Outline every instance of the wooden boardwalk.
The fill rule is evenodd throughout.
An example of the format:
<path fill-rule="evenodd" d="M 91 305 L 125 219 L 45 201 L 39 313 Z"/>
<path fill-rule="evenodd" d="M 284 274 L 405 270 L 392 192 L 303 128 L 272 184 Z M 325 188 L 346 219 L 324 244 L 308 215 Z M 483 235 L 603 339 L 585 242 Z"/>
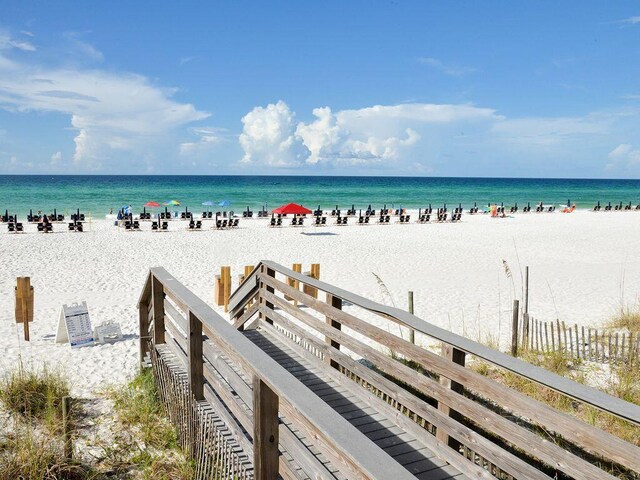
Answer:
<path fill-rule="evenodd" d="M 614 480 L 613 471 L 635 478 L 640 472 L 640 448 L 475 372 L 465 366 L 469 358 L 476 358 L 568 397 L 574 406 L 593 408 L 639 427 L 640 408 L 443 330 L 407 313 L 377 303 L 265 260 L 248 275 L 229 300 L 230 317 L 226 320 L 162 268 L 151 269 L 139 300 L 140 362 L 152 366 L 162 404 L 178 430 L 181 445 L 194 460 L 197 480 L 244 479 L 381 479 L 491 479 L 593 478 Z M 407 340 L 411 332 L 442 343 L 440 356 Z"/>
<path fill-rule="evenodd" d="M 314 360 L 304 357 L 293 342 L 287 342 L 285 336 L 280 334 L 274 329 L 261 328 L 247 331 L 245 335 L 319 397 L 357 429 L 404 467 L 418 479 L 437 479 L 466 478 L 444 461 L 438 458 L 421 440 L 407 433 L 379 410 L 386 406 L 381 399 L 379 409 L 365 403 L 356 388 L 351 388 L 333 379 L 327 366 L 318 359 Z"/>

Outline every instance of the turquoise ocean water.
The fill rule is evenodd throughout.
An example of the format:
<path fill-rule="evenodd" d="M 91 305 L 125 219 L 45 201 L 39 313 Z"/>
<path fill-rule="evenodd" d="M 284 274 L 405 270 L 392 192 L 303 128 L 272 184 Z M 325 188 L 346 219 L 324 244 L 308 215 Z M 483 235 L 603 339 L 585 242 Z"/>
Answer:
<path fill-rule="evenodd" d="M 580 208 L 590 208 L 598 201 L 603 203 L 632 202 L 634 206 L 640 203 L 640 180 L 538 179 L 412 177 L 227 176 L 30 176 L 0 175 L 0 210 L 23 215 L 32 210 L 69 212 L 78 208 L 95 216 L 102 216 L 125 205 L 132 205 L 136 213 L 146 201 L 154 200 L 161 204 L 173 199 L 195 212 L 202 210 L 201 202 L 229 200 L 232 206 L 224 208 L 239 211 L 249 206 L 256 211 L 262 206 L 270 209 L 289 202 L 300 203 L 310 208 L 335 206 L 365 208 L 370 204 L 378 208 L 384 204 L 390 207 L 419 208 L 431 204 L 435 207 L 446 203 L 451 206 L 461 203 L 465 208 L 474 205 L 485 206 L 489 203 L 526 205 L 526 203 L 565 204 L 569 200 Z"/>

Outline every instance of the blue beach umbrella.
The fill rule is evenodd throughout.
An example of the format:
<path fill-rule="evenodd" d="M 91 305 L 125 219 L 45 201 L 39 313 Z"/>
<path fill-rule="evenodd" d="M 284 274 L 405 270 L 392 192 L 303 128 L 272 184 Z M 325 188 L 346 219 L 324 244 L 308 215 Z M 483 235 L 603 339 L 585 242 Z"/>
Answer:
<path fill-rule="evenodd" d="M 223 207 L 230 206 L 231 204 L 231 202 L 225 199 L 225 200 L 220 201 L 218 204 L 218 206 Z"/>
<path fill-rule="evenodd" d="M 211 201 L 204 201 L 206 202 L 202 202 L 202 205 L 207 207 L 207 213 L 209 210 L 208 206 L 209 207 L 213 205 L 213 202 Z"/>

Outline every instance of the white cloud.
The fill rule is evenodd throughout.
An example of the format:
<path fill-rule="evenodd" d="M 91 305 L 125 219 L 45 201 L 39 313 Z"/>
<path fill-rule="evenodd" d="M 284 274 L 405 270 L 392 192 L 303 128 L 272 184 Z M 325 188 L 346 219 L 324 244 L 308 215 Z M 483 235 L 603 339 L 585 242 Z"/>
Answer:
<path fill-rule="evenodd" d="M 586 137 L 598 136 L 607 134 L 614 118 L 612 116 L 591 114 L 583 117 L 561 117 L 555 118 L 551 117 L 508 119 L 498 122 L 493 126 L 492 130 L 496 138 L 505 143 L 518 144 L 533 146 L 550 146 L 564 144 L 568 142 L 582 141 Z"/>
<path fill-rule="evenodd" d="M 5 68 L 0 61 L 0 108 L 16 112 L 53 112 L 69 115 L 72 127 L 78 132 L 74 140 L 76 146 L 73 158 L 75 163 L 91 169 L 100 168 L 103 160 L 108 159 L 111 150 L 126 151 L 142 154 L 152 145 L 167 142 L 167 135 L 179 127 L 208 117 L 209 113 L 197 111 L 192 104 L 176 102 L 170 98 L 176 90 L 156 86 L 143 76 L 130 73 L 116 73 L 92 69 L 72 68 L 51 69 L 39 66 L 15 63 Z"/>
<path fill-rule="evenodd" d="M 634 167 L 640 165 L 640 149 L 634 149 L 631 144 L 621 144 L 608 154 L 609 163 L 605 166 L 609 169 L 613 168 L 618 165 L 621 165 L 625 167 Z"/>
<path fill-rule="evenodd" d="M 180 155 L 187 156 L 197 153 L 206 153 L 215 147 L 227 141 L 228 134 L 227 130 L 213 127 L 201 127 L 197 128 L 189 128 L 190 133 L 198 138 L 198 140 L 193 142 L 185 142 L 180 144 Z"/>
<path fill-rule="evenodd" d="M 621 23 L 629 24 L 633 25 L 638 24 L 640 24 L 640 16 L 632 16 L 621 21 Z"/>
<path fill-rule="evenodd" d="M 70 47 L 78 54 L 90 60 L 97 62 L 101 62 L 105 59 L 103 53 L 101 52 L 91 44 L 81 39 L 83 33 L 79 32 L 65 32 L 64 37 L 68 42 Z"/>
<path fill-rule="evenodd" d="M 16 39 L 11 36 L 8 31 L 0 28 L 0 50 L 18 49 L 19 50 L 31 52 L 36 51 L 36 47 L 29 41 Z"/>
<path fill-rule="evenodd" d="M 431 57 L 423 57 L 418 59 L 419 62 L 428 66 L 446 75 L 451 76 L 455 76 L 457 77 L 466 75 L 478 71 L 475 68 L 455 65 L 446 64 L 439 60 Z"/>
<path fill-rule="evenodd" d="M 50 162 L 50 163 L 52 166 L 56 166 L 60 164 L 62 160 L 63 157 L 62 152 L 59 151 L 51 155 Z"/>
<path fill-rule="evenodd" d="M 303 165 L 311 153 L 304 144 L 302 139 L 296 132 L 295 115 L 283 101 L 279 101 L 275 104 L 270 104 L 265 107 L 256 107 L 242 118 L 243 131 L 239 138 L 240 145 L 245 152 L 241 163 L 260 163 L 274 167 L 291 167 Z"/>
<path fill-rule="evenodd" d="M 298 167 L 319 164 L 348 165 L 392 163 L 399 159 L 405 149 L 418 143 L 422 136 L 415 128 L 419 127 L 426 128 L 430 123 L 436 126 L 458 123 L 496 121 L 501 119 L 494 110 L 465 105 L 406 104 L 386 106 L 380 105 L 354 110 L 344 110 L 333 113 L 329 107 L 313 109 L 314 120 L 310 122 L 295 122 L 295 116 L 283 101 L 263 107 L 257 107 L 243 119 L 245 129 L 240 137 L 240 143 L 245 153 L 244 162 L 254 162 L 272 166 Z"/>

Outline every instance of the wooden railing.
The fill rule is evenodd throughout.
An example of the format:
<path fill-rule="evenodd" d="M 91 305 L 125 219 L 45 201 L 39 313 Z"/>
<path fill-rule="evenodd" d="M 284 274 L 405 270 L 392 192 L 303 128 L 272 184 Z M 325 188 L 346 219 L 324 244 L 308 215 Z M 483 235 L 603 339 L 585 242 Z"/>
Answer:
<path fill-rule="evenodd" d="M 413 477 L 390 457 L 309 390 L 300 387 L 299 381 L 162 268 L 151 268 L 139 301 L 140 359 L 143 364 L 151 363 L 162 401 L 179 431 L 182 444 L 196 462 L 196 478 L 255 478 L 261 480 L 279 478 L 307 478 L 299 472 L 303 469 L 310 478 L 326 478 L 326 460 L 346 478 L 363 479 L 407 479 Z M 324 461 L 318 460 L 318 452 L 324 456 Z"/>
<path fill-rule="evenodd" d="M 577 383 L 432 325 L 409 313 L 383 305 L 268 261 L 262 261 L 230 297 L 229 307 L 234 326 L 239 329 L 261 327 L 282 332 L 309 352 L 334 367 L 333 371 L 363 387 L 385 401 L 396 414 L 395 419 L 401 427 L 422 437 L 431 449 L 463 473 L 481 478 L 476 466 L 498 478 L 616 478 L 607 472 L 627 471 L 636 476 L 640 471 L 640 448 L 619 438 L 465 367 L 465 358 L 470 355 L 572 399 L 575 404 L 597 408 L 635 426 L 640 425 L 640 407 Z M 418 336 L 442 342 L 441 356 L 409 341 L 411 330 Z"/>

